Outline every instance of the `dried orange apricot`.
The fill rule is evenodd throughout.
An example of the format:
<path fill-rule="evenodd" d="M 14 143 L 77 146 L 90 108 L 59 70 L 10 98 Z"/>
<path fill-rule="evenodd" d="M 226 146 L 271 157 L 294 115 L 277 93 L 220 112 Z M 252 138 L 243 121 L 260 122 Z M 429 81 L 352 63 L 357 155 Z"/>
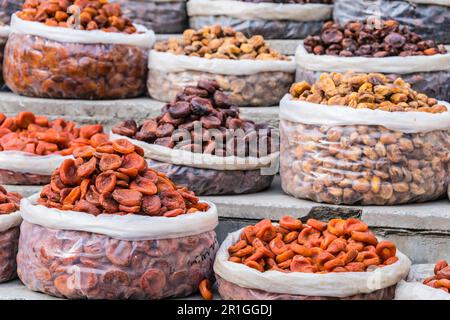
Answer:
<path fill-rule="evenodd" d="M 119 168 L 122 164 L 122 159 L 119 155 L 113 154 L 103 154 L 100 160 L 99 165 L 99 169 L 102 171 L 115 170 Z"/>
<path fill-rule="evenodd" d="M 129 154 L 134 152 L 135 148 L 135 147 L 131 142 L 126 139 L 119 139 L 112 141 L 112 146 L 114 150 L 115 151 L 122 154 Z"/>
<path fill-rule="evenodd" d="M 211 289 L 211 284 L 209 280 L 207 279 L 205 279 L 201 281 L 199 285 L 199 290 L 201 295 L 204 300 L 212 300 L 213 298 L 213 293 Z"/>
<path fill-rule="evenodd" d="M 65 160 L 64 160 L 60 167 L 59 171 L 61 180 L 65 185 L 77 185 L 79 184 L 81 180 L 79 176 L 77 174 L 77 168 L 75 164 L 75 161 L 71 159 L 67 159 Z"/>
<path fill-rule="evenodd" d="M 116 176 L 113 171 L 106 171 L 97 176 L 95 180 L 95 186 L 99 193 L 102 194 L 107 193 L 111 193 L 115 188 L 117 179 Z"/>

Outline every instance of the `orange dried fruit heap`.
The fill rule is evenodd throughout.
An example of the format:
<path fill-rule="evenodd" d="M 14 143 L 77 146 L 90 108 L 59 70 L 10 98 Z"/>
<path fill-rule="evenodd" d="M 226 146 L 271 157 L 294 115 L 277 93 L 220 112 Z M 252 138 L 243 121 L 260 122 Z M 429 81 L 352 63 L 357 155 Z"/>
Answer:
<path fill-rule="evenodd" d="M 75 148 L 91 145 L 95 147 L 108 141 L 108 136 L 103 133 L 103 126 L 99 124 L 77 127 L 75 122 L 67 121 L 63 119 L 57 119 L 50 121 L 47 117 L 41 116 L 37 116 L 30 112 L 21 112 L 15 117 L 7 118 L 4 114 L 0 113 L 0 151 L 19 151 L 39 155 L 47 155 L 57 153 L 64 155 L 70 155 Z M 84 149 L 86 151 L 91 149 Z"/>
<path fill-rule="evenodd" d="M 4 215 L 12 213 L 18 211 L 20 208 L 20 201 L 22 197 L 21 195 L 15 192 L 7 192 L 7 191 L 4 187 L 0 185 L 0 215 Z"/>
<path fill-rule="evenodd" d="M 74 150 L 75 160 L 68 159 L 52 174 L 51 183 L 43 188 L 38 203 L 51 208 L 79 211 L 97 215 L 102 213 L 123 215 L 130 214 L 173 217 L 184 214 L 189 214 L 201 211 L 207 211 L 210 207 L 205 203 L 200 203 L 194 193 L 185 187 L 177 186 L 164 175 L 148 167 L 139 147 L 133 145 L 123 138 L 114 141 L 104 143 L 94 148 L 85 146 Z"/>
<path fill-rule="evenodd" d="M 229 261 L 244 264 L 261 272 L 272 270 L 287 272 L 322 273 L 337 272 L 364 272 L 377 267 L 381 267 L 395 263 L 398 259 L 396 255 L 397 251 L 395 244 L 389 241 L 378 241 L 373 233 L 369 230 L 367 225 L 358 219 L 332 219 L 327 223 L 310 218 L 305 224 L 291 216 L 285 216 L 280 219 L 280 224 L 276 225 L 266 218 L 255 225 L 244 228 L 238 242 L 228 248 L 229 256 Z"/>
<path fill-rule="evenodd" d="M 435 266 L 434 271 L 434 275 L 424 280 L 423 283 L 424 284 L 431 287 L 442 290 L 448 293 L 450 293 L 450 267 L 446 261 L 442 259 L 440 260 L 439 260 Z"/>

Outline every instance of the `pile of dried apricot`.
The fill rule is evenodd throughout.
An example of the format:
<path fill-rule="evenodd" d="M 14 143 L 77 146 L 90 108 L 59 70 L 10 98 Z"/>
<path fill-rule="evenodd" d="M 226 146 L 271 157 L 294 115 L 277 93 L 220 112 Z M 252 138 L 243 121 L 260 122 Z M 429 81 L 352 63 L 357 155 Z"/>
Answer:
<path fill-rule="evenodd" d="M 424 280 L 423 283 L 424 284 L 431 287 L 435 288 L 440 289 L 448 293 L 450 293 L 450 267 L 446 261 L 441 259 L 442 260 L 439 260 L 435 266 L 434 271 L 434 275 Z"/>
<path fill-rule="evenodd" d="M 2 113 L 0 113 L 0 151 L 20 151 L 32 154 L 41 155 L 46 155 L 56 153 L 63 155 L 70 155 L 74 149 L 81 146 L 91 145 L 95 147 L 109 140 L 108 136 L 103 133 L 103 126 L 99 124 L 83 126 L 78 128 L 75 122 L 67 121 L 61 118 L 50 121 L 46 116 L 37 116 L 30 112 L 20 112 L 17 116 L 8 118 Z"/>
<path fill-rule="evenodd" d="M 120 4 L 116 3 L 111 3 L 107 0 L 26 0 L 22 7 L 22 11 L 18 12 L 18 17 L 24 20 L 40 22 L 50 26 L 70 28 L 84 30 L 95 30 L 99 29 L 108 32 L 122 32 L 130 34 L 137 31 L 130 19 L 122 15 Z"/>
<path fill-rule="evenodd" d="M 322 73 L 317 81 L 311 85 L 305 81 L 294 83 L 291 87 L 290 92 L 294 99 L 315 103 L 327 105 L 336 105 L 347 106 L 358 109 L 375 109 L 392 112 L 418 112 L 441 113 L 447 111 L 447 107 L 438 103 L 437 99 L 431 98 L 424 94 L 411 89 L 411 85 L 400 78 L 392 81 L 384 75 L 379 73 L 358 73 L 348 72 L 344 74 L 332 72 L 334 73 Z"/>
<path fill-rule="evenodd" d="M 305 226 L 301 221 L 290 216 L 283 216 L 278 225 L 274 225 L 269 219 L 262 220 L 255 225 L 244 228 L 239 241 L 228 248 L 229 256 L 229 261 L 244 264 L 261 272 L 272 270 L 286 272 L 322 273 L 337 272 L 364 272 L 377 267 L 381 267 L 395 263 L 398 259 L 396 255 L 396 245 L 389 241 L 378 241 L 374 234 L 369 230 L 368 225 L 357 219 L 351 218 L 346 220 L 340 219 L 332 219 L 327 223 L 313 219 L 309 219 Z"/>
<path fill-rule="evenodd" d="M 194 213 L 198 211 L 206 211 L 210 206 L 206 203 L 201 203 L 194 193 L 185 187 L 177 186 L 164 175 L 147 167 L 147 163 L 143 157 L 144 153 L 142 149 L 125 139 L 120 139 L 105 143 L 96 147 L 88 146 L 75 149 L 73 154 L 76 159 L 67 159 L 62 164 L 52 175 L 51 182 L 43 188 L 38 203 L 51 208 L 84 212 L 95 215 L 104 213 L 121 215 L 132 214 L 155 216 L 175 217 L 179 215 Z"/>
<path fill-rule="evenodd" d="M 19 193 L 13 192 L 8 192 L 4 187 L 0 185 L 0 215 L 9 214 L 18 211 L 20 207 L 20 201 L 22 197 Z"/>

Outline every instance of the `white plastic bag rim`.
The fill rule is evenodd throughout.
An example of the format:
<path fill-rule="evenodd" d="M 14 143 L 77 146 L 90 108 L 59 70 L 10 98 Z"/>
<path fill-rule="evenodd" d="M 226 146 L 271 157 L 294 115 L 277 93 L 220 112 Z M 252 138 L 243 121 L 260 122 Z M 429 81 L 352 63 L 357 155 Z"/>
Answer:
<path fill-rule="evenodd" d="M 170 148 L 141 141 L 124 136 L 118 135 L 111 132 L 110 135 L 111 140 L 122 139 L 126 139 L 143 149 L 145 158 L 172 164 L 204 169 L 223 170 L 233 171 L 238 170 L 255 170 L 269 167 L 273 164 L 279 162 L 279 152 L 275 152 L 262 158 L 250 157 L 245 157 L 245 158 L 234 156 L 223 157 L 207 154 L 196 153 L 184 150 Z"/>
<path fill-rule="evenodd" d="M 13 14 L 11 21 L 11 33 L 38 36 L 55 41 L 62 42 L 89 44 L 114 44 L 135 46 L 150 49 L 153 45 L 155 41 L 155 36 L 154 32 L 141 25 L 134 24 L 135 26 L 140 33 L 132 34 L 110 32 L 106 32 L 101 30 L 94 30 L 90 31 L 84 30 L 76 30 L 68 28 L 48 26 L 39 22 L 21 20 L 16 14 Z"/>
<path fill-rule="evenodd" d="M 214 272 L 223 279 L 244 288 L 261 290 L 272 293 L 312 296 L 331 297 L 344 298 L 363 293 L 369 293 L 395 285 L 401 280 L 407 276 L 411 262 L 405 255 L 397 250 L 397 256 L 399 260 L 395 263 L 369 272 L 354 272 L 336 273 L 318 274 L 294 272 L 288 273 L 276 271 L 267 271 L 262 273 L 245 265 L 228 261 L 229 256 L 227 248 L 239 240 L 242 229 L 228 235 L 228 236 L 219 248 L 214 265 Z"/>
<path fill-rule="evenodd" d="M 389 129 L 406 133 L 428 132 L 438 130 L 450 130 L 450 111 L 434 114 L 425 112 L 390 112 L 381 110 L 361 109 L 357 109 L 345 106 L 316 104 L 304 101 L 292 100 L 292 95 L 286 94 L 280 102 L 280 109 L 279 114 L 280 120 L 285 120 L 304 124 L 333 126 L 356 125 L 376 125 L 383 126 Z M 450 110 L 450 103 L 442 101 L 438 103 L 445 105 Z"/>
<path fill-rule="evenodd" d="M 385 57 L 381 58 L 369 57 L 345 57 L 325 55 L 317 55 L 307 52 L 302 40 L 296 48 L 295 59 L 296 65 L 306 70 L 328 72 L 344 72 L 349 71 L 369 73 L 370 72 L 407 74 L 417 72 L 450 71 L 450 46 L 446 46 L 448 52 L 445 54 L 438 54 L 430 56 Z"/>
<path fill-rule="evenodd" d="M 0 26 L 0 38 L 8 38 L 11 31 L 11 30 L 10 26 L 6 25 L 2 25 L 4 26 Z"/>
<path fill-rule="evenodd" d="M 19 172 L 32 174 L 47 175 L 51 175 L 55 169 L 56 169 L 61 165 L 64 160 L 73 158 L 73 155 L 64 156 L 57 154 L 52 154 L 44 156 L 37 155 L 19 151 L 0 151 L 0 169 L 7 170 L 15 172 Z"/>
<path fill-rule="evenodd" d="M 20 225 L 22 221 L 20 210 L 19 210 L 9 214 L 0 214 L 0 232 L 3 232 Z"/>
<path fill-rule="evenodd" d="M 262 3 L 253 3 L 240 1 L 224 0 L 190 0 L 187 4 L 188 14 L 190 17 L 195 16 L 228 16 L 240 19 L 253 20 L 287 20 L 304 22 L 317 21 L 324 21 L 330 19 L 332 15 L 333 5 L 316 3 L 298 4 L 288 4 L 264 2 Z"/>
<path fill-rule="evenodd" d="M 40 194 L 35 194 L 27 198 L 21 199 L 21 215 L 23 219 L 28 222 L 52 229 L 64 230 L 81 231 L 102 234 L 116 239 L 132 241 L 166 239 L 177 238 L 196 235 L 214 230 L 218 224 L 218 219 L 217 208 L 213 203 L 205 201 L 210 207 L 209 211 L 182 215 L 170 218 L 166 217 L 158 217 L 135 215 L 127 215 L 123 216 L 110 214 L 103 214 L 96 216 L 82 212 L 70 211 L 66 211 L 47 207 L 36 204 Z"/>
<path fill-rule="evenodd" d="M 290 59 L 285 61 L 279 60 L 256 60 L 208 59 L 199 57 L 195 57 L 183 55 L 176 55 L 169 52 L 159 52 L 155 50 L 151 50 L 149 56 L 148 66 L 150 70 L 155 69 L 163 72 L 170 73 L 189 71 L 195 71 L 206 72 L 214 74 L 231 75 L 246 75 L 255 74 L 263 72 L 279 72 L 295 73 L 295 62 L 293 57 L 289 57 Z"/>

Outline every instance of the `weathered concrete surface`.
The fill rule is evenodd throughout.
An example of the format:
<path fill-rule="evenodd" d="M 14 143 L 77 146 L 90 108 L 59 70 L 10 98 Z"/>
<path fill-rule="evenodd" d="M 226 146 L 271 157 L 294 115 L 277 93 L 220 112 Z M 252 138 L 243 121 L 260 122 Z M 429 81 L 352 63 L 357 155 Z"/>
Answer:
<path fill-rule="evenodd" d="M 131 99 L 113 100 L 102 100 L 90 101 L 92 100 L 49 99 L 33 98 L 20 96 L 10 92 L 0 92 L 0 112 L 4 113 L 9 116 L 15 115 L 21 111 L 31 111 L 39 115 L 44 115 L 53 118 L 62 117 L 83 124 L 102 123 L 108 128 L 122 120 L 129 119 L 134 119 L 139 122 L 159 114 L 164 102 L 158 101 L 145 97 Z M 258 122 L 267 122 L 273 126 L 278 128 L 278 107 L 250 107 L 248 108 L 241 108 L 241 113 L 242 117 Z"/>

